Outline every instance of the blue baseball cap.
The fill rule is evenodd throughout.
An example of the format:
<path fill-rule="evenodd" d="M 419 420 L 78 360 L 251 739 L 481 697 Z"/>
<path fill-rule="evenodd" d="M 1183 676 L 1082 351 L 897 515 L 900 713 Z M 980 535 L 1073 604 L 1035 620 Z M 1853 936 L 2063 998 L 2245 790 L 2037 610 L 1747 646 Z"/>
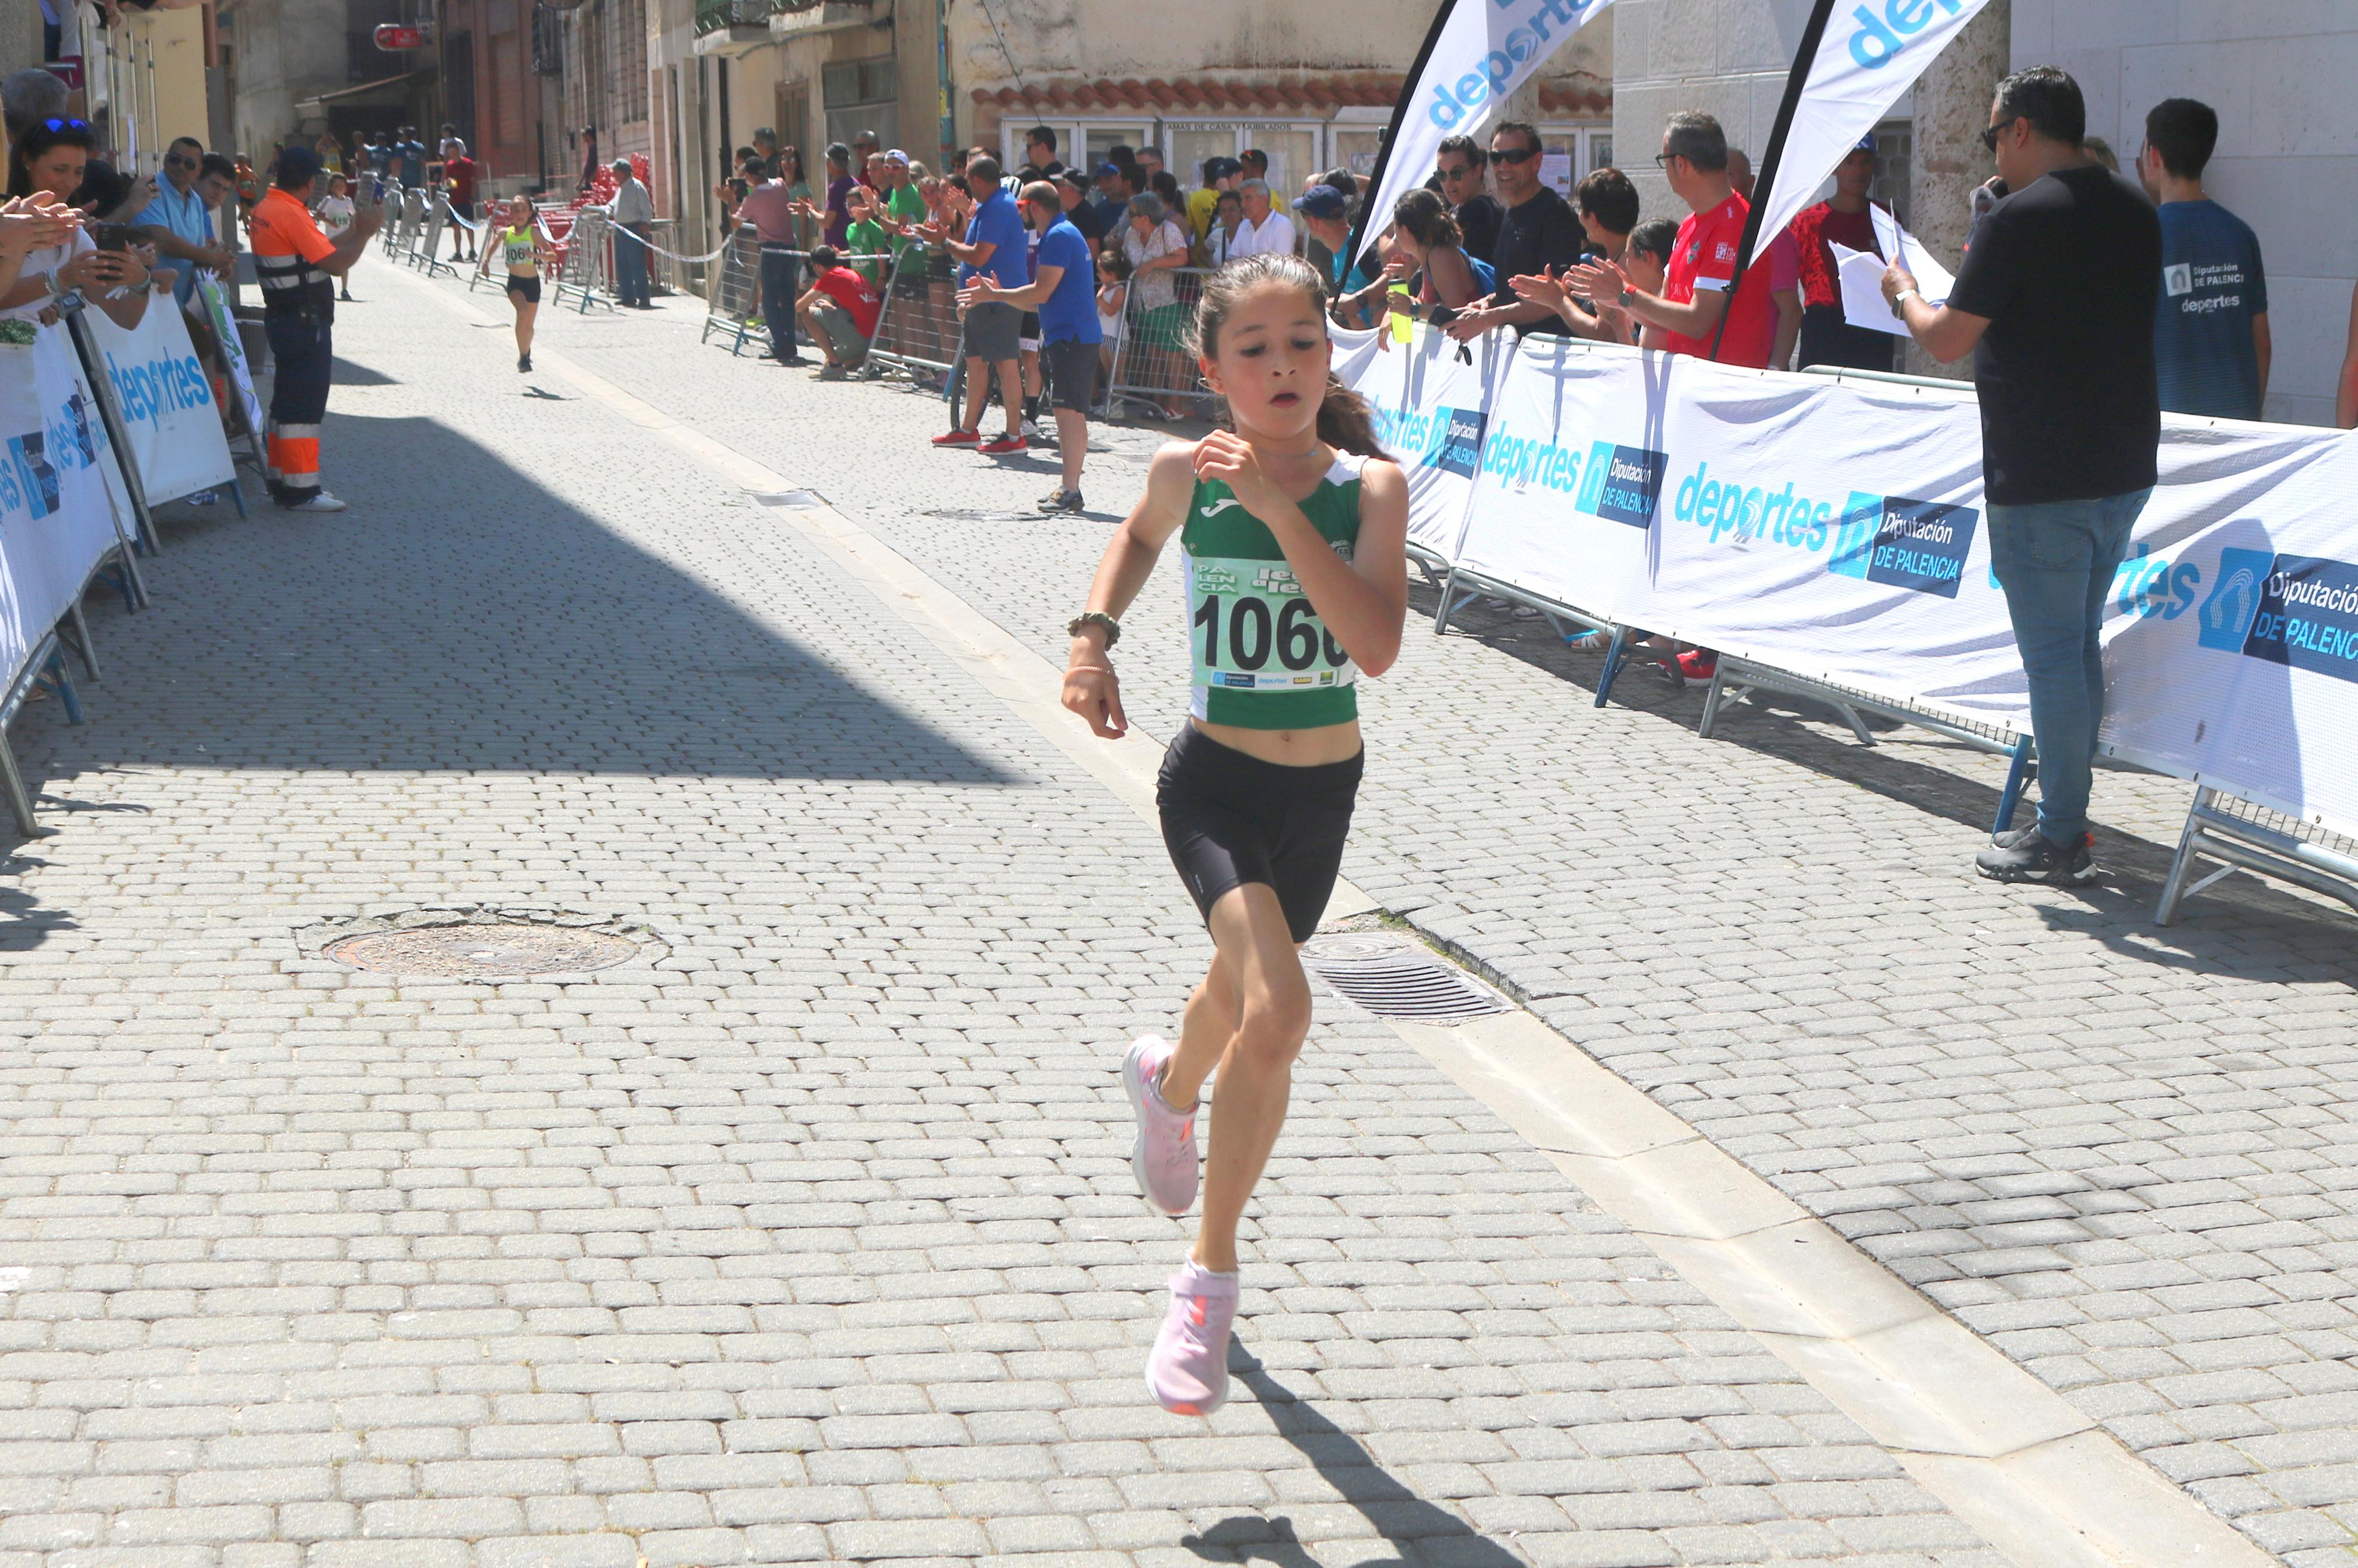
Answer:
<path fill-rule="evenodd" d="M 1875 155 L 1878 150 L 1876 135 L 1871 131 L 1862 136 L 1852 150 L 1865 151 Z"/>
<path fill-rule="evenodd" d="M 1332 186 L 1323 184 L 1313 187 L 1290 203 L 1293 209 L 1311 217 L 1332 220 L 1345 217 L 1348 211 L 1348 202 L 1342 193 Z"/>

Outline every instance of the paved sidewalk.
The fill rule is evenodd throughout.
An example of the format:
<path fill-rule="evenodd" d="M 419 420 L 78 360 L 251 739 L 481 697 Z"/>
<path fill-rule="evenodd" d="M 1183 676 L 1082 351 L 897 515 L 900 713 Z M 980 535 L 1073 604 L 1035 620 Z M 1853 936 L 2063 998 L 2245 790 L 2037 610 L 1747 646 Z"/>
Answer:
<path fill-rule="evenodd" d="M 1412 635 L 1399 668 L 1369 689 L 1370 771 L 1347 875 L 1517 989 L 1540 1013 L 2030 1368 L 2257 1542 L 2299 1564 L 2349 1563 L 2358 1535 L 2358 1261 L 2351 1101 L 2358 1067 L 2358 933 L 2340 908 L 2243 876 L 2221 884 L 2165 931 L 2149 917 L 2190 791 L 2173 781 L 2100 772 L 2095 802 L 2106 879 L 2081 891 L 2008 889 L 1974 878 L 1967 862 L 1993 815 L 2004 762 L 1907 731 L 1866 751 L 1837 728 L 1789 712 L 1736 711 L 1716 741 L 1695 739 L 1700 692 L 1673 692 L 1643 670 L 1626 674 L 1608 709 L 1590 706 L 1598 658 L 1566 652 L 1540 625 L 1476 609 L 1467 635 Z M 583 323 L 563 341 L 580 361 L 807 482 L 1052 658 L 1111 525 L 1141 490 L 1152 434 L 1115 430 L 1088 466 L 1089 518 L 1042 520 L 1022 514 L 1052 482 L 1053 452 L 1006 463 L 922 449 L 941 404 L 885 387 L 820 386 L 781 368 L 695 348 L 673 323 Z M 1133 718 L 1160 734 L 1175 725 L 1184 629 L 1168 563 L 1135 610 L 1123 651 Z"/>
<path fill-rule="evenodd" d="M 1495 1564 L 1821 1562 L 1873 1568 L 1997 1568 L 2001 1561 L 1849 1422 L 1383 1025 L 1329 1009 L 1249 1236 L 1243 1397 L 1206 1425 L 1154 1410 L 1138 1374 L 1184 1232 L 1131 1192 L 1118 1046 L 1170 1019 L 1207 948 L 1152 829 L 766 510 L 557 378 L 517 376 L 500 320 L 472 325 L 374 264 L 359 279 L 324 446 L 343 518 L 211 516 L 173 528 L 147 614 L 94 616 L 109 674 L 81 729 L 39 711 L 16 735 L 58 834 L 13 849 L 0 989 L 0 1568 L 629 1568 L 837 1560 Z M 389 979 L 327 961 L 321 944 L 371 916 L 458 904 L 568 910 L 645 927 L 640 960 L 579 979 L 489 986 Z M 695 348 L 676 321 L 551 322 L 547 349 L 698 378 L 719 439 L 768 396 L 800 402 L 741 444 L 829 488 L 860 432 L 781 372 Z M 973 481 L 892 449 L 870 454 L 871 500 L 927 484 L 971 506 Z M 1030 617 L 1066 613 L 1061 580 L 1039 579 Z M 916 399 L 828 386 L 907 421 Z"/>

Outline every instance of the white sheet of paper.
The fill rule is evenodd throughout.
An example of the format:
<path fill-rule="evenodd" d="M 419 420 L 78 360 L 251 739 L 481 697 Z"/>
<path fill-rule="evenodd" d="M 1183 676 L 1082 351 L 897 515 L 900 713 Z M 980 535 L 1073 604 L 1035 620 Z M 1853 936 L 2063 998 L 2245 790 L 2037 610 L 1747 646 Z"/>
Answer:
<path fill-rule="evenodd" d="M 1853 251 L 1838 243 L 1830 243 L 1830 248 L 1837 262 L 1837 276 L 1845 321 L 1855 327 L 1904 337 L 1909 335 L 1906 326 L 1893 313 L 1879 287 L 1887 264 L 1872 253 Z"/>
<path fill-rule="evenodd" d="M 1837 243 L 1829 244 L 1837 263 L 1837 274 L 1846 322 L 1854 326 L 1904 337 L 1909 335 L 1904 323 L 1893 314 L 1879 285 L 1887 264 L 1875 254 L 1852 251 Z M 1929 304 L 1943 304 L 1953 287 L 1953 276 L 1888 213 L 1879 207 L 1869 208 L 1878 245 L 1917 278 L 1919 291 Z"/>
<path fill-rule="evenodd" d="M 1870 217 L 1882 255 L 1895 259 L 1918 279 L 1919 290 L 1926 300 L 1935 306 L 1945 302 L 1953 287 L 1954 277 L 1912 234 L 1901 228 L 1893 215 L 1880 207 L 1869 206 Z"/>

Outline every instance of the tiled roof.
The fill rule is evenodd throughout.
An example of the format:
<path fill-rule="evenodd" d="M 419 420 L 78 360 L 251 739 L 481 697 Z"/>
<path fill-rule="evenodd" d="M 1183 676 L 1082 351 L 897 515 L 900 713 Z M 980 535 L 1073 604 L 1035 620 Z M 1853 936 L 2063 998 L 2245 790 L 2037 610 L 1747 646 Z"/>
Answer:
<path fill-rule="evenodd" d="M 1033 112 L 1152 112 L 1162 114 L 1321 114 L 1341 106 L 1391 107 L 1403 87 L 1403 77 L 1379 72 L 1303 77 L 1288 81 L 1257 83 L 1210 77 L 1139 80 L 1056 78 L 1019 87 L 973 88 L 975 103 Z M 1609 85 L 1584 72 L 1571 79 L 1541 82 L 1538 92 L 1542 110 L 1552 114 L 1609 114 L 1612 102 Z"/>

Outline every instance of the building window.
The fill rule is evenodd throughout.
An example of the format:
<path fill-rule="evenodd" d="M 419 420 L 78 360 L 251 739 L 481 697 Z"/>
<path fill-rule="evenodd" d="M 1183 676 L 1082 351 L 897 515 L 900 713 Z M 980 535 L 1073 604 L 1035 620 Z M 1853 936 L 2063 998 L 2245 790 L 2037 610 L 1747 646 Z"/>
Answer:
<path fill-rule="evenodd" d="M 1589 124 L 1556 123 L 1541 124 L 1541 179 L 1569 200 L 1579 179 L 1597 168 L 1613 165 L 1613 137 L 1610 124 Z"/>
<path fill-rule="evenodd" d="M 1877 150 L 1877 177 L 1869 193 L 1872 200 L 1887 204 L 1903 228 L 1909 224 L 1913 127 L 1912 121 L 1887 121 L 1876 126 Z"/>
<path fill-rule="evenodd" d="M 899 143 L 897 65 L 893 56 L 886 55 L 865 59 L 830 63 L 822 68 L 823 108 L 827 142 L 849 145 L 858 132 L 873 131 L 883 148 Z"/>

